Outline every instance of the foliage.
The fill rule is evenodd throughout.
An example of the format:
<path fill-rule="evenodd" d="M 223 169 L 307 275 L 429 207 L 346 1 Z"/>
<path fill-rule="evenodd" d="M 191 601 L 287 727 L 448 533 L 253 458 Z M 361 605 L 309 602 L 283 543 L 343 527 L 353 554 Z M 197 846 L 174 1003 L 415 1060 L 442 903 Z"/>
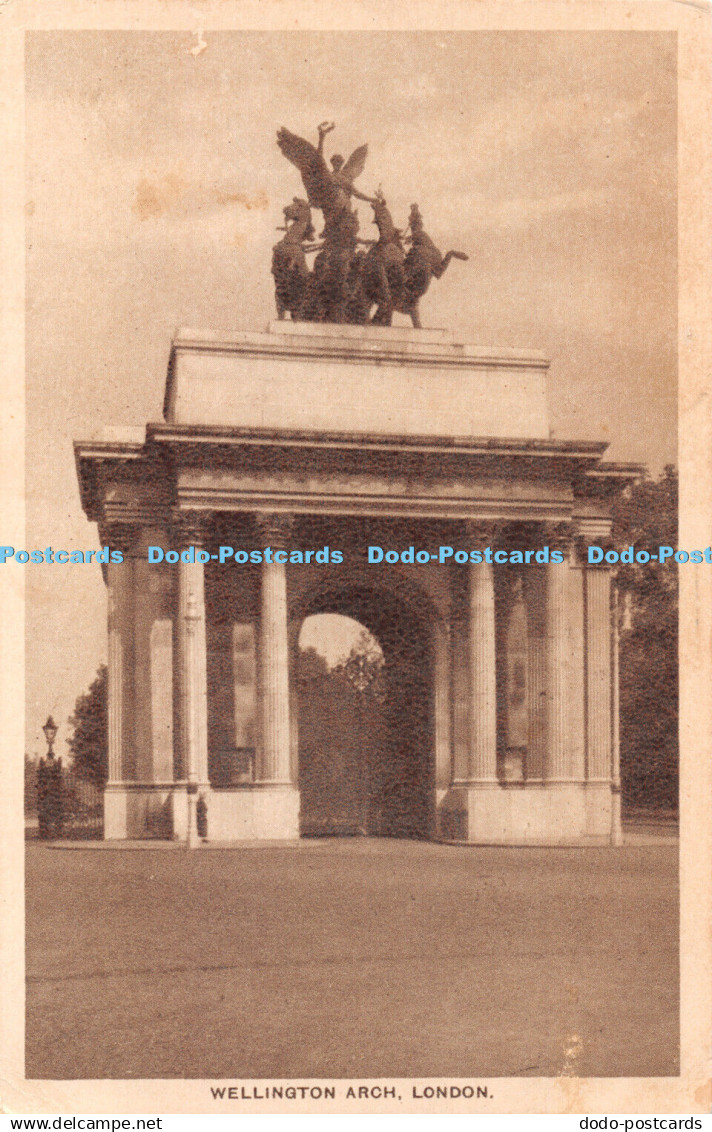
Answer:
<path fill-rule="evenodd" d="M 299 676 L 300 682 L 305 683 L 309 682 L 313 680 L 322 679 L 329 675 L 329 669 L 326 661 L 323 655 L 316 650 L 312 645 L 308 647 L 300 650 L 299 659 Z"/>
<path fill-rule="evenodd" d="M 385 693 L 383 676 L 384 658 L 380 648 L 370 632 L 363 627 L 361 632 L 346 656 L 330 668 L 324 657 L 313 646 L 300 650 L 299 679 L 302 684 L 315 680 L 324 681 L 335 688 L 362 695 L 371 695 L 380 700 L 384 698 Z"/>
<path fill-rule="evenodd" d="M 677 806 L 678 776 L 678 570 L 670 560 L 664 566 L 657 563 L 620 565 L 617 576 L 624 614 L 621 627 L 620 664 L 621 772 L 624 800 L 627 805 L 672 808 Z M 660 545 L 677 546 L 677 516 L 678 482 L 676 470 L 668 465 L 657 481 L 646 477 L 623 493 L 614 510 L 613 536 L 615 549 L 622 550 L 630 545 L 656 553 Z"/>
<path fill-rule="evenodd" d="M 335 676 L 346 681 L 351 688 L 362 694 L 370 694 L 381 700 L 384 694 L 383 679 L 384 658 L 380 648 L 369 631 L 363 628 L 348 654 L 334 669 Z"/>
<path fill-rule="evenodd" d="M 26 814 L 35 814 L 37 811 L 37 761 L 26 753 L 24 763 L 24 810 Z"/>
<path fill-rule="evenodd" d="M 77 698 L 73 715 L 68 720 L 74 732 L 67 741 L 73 756 L 73 766 L 77 775 L 99 786 L 103 786 L 108 776 L 107 665 L 101 665 L 88 691 Z"/>

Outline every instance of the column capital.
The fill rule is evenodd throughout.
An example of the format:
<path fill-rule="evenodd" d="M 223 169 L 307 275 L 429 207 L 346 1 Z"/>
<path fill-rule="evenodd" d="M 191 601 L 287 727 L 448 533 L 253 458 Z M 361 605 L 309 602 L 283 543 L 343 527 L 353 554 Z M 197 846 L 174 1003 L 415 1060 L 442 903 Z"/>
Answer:
<path fill-rule="evenodd" d="M 181 544 L 181 549 L 190 546 L 203 547 L 207 538 L 208 516 L 206 512 L 194 510 L 174 510 L 172 518 L 172 524 L 175 535 Z"/>
<path fill-rule="evenodd" d="M 139 551 L 138 543 L 140 539 L 141 529 L 139 524 L 120 522 L 102 524 L 100 530 L 100 536 L 102 543 L 107 543 L 111 548 L 119 551 L 126 557 L 137 555 Z"/>
<path fill-rule="evenodd" d="M 609 571 L 612 565 L 604 560 L 599 563 L 588 563 L 588 546 L 594 545 L 601 548 L 604 554 L 610 550 L 614 549 L 614 542 L 611 533 L 596 536 L 593 540 L 589 534 L 577 530 L 574 539 L 575 552 L 581 565 L 586 567 Z"/>
<path fill-rule="evenodd" d="M 466 538 L 478 548 L 482 546 L 496 544 L 501 538 L 507 524 L 500 520 L 465 520 L 464 529 Z"/>
<path fill-rule="evenodd" d="M 571 552 L 572 546 L 576 533 L 574 526 L 569 520 L 560 522 L 545 522 L 540 525 L 541 540 L 552 549 L 560 550 L 567 554 Z"/>
<path fill-rule="evenodd" d="M 293 532 L 294 520 L 292 514 L 281 512 L 259 512 L 254 515 L 257 535 L 262 547 L 270 546 L 276 549 L 287 549 Z"/>

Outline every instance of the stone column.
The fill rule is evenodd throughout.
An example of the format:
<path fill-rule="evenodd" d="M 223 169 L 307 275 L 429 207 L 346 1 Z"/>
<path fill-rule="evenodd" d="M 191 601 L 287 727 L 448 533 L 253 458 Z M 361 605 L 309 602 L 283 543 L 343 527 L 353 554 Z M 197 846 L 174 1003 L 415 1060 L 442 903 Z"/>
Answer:
<path fill-rule="evenodd" d="M 136 693 L 133 715 L 136 773 L 137 782 L 168 785 L 173 781 L 173 681 L 174 589 L 175 566 L 148 563 L 148 546 L 171 546 L 165 524 L 144 527 L 138 534 L 133 569 L 134 594 L 133 609 L 133 670 Z M 161 794 L 158 790 L 151 806 L 153 831 L 161 828 Z"/>
<path fill-rule="evenodd" d="M 188 846 L 198 844 L 195 808 L 199 790 L 208 788 L 206 638 L 204 583 L 204 566 L 202 562 L 186 562 L 181 559 L 178 565 L 178 635 L 180 726 L 184 773 L 188 782 L 189 809 L 188 822 Z M 181 552 L 192 546 L 199 550 L 204 548 L 203 518 L 199 513 L 180 513 L 177 525 Z"/>
<path fill-rule="evenodd" d="M 108 786 L 124 782 L 124 746 L 126 735 L 124 716 L 131 690 L 125 678 L 125 673 L 130 661 L 131 645 L 129 635 L 131 598 L 131 580 L 132 562 L 129 557 L 120 563 L 109 563 L 107 568 L 108 604 Z M 112 548 L 118 549 L 117 539 L 110 534 L 109 541 Z"/>
<path fill-rule="evenodd" d="M 589 781 L 610 782 L 611 778 L 611 619 L 610 570 L 606 567 L 600 568 L 590 567 L 585 570 L 586 602 L 586 661 L 587 777 Z"/>
<path fill-rule="evenodd" d="M 113 524 L 101 532 L 103 544 L 109 544 L 111 551 L 120 551 L 124 557 L 121 563 L 110 562 L 105 569 L 108 594 L 108 683 L 107 691 L 108 737 L 108 776 L 104 794 L 104 839 L 121 840 L 129 836 L 130 817 L 129 808 L 130 782 L 135 778 L 135 753 L 133 727 L 134 697 L 133 665 L 134 655 L 132 628 L 134 597 L 134 566 L 132 554 L 135 542 L 135 527 L 124 524 Z"/>
<path fill-rule="evenodd" d="M 545 738 L 546 663 L 545 646 L 540 636 L 530 638 L 529 657 L 529 744 L 527 755 L 527 783 L 542 782 L 544 768 L 546 739 Z"/>
<path fill-rule="evenodd" d="M 562 552 L 565 556 L 563 563 L 551 562 L 545 566 L 546 576 L 545 621 L 547 733 L 545 768 L 545 779 L 549 782 L 571 781 L 571 775 L 567 746 L 567 695 L 566 678 L 568 663 L 567 617 L 568 601 L 568 564 L 569 542 L 567 527 L 544 530 L 548 549 Z"/>
<path fill-rule="evenodd" d="M 281 514 L 259 515 L 257 525 L 265 556 L 262 567 L 260 639 L 260 690 L 262 731 L 257 763 L 256 781 L 262 784 L 277 786 L 291 786 L 291 747 L 289 685 L 289 652 L 287 606 L 286 563 L 273 561 L 275 552 L 285 551 L 291 527 L 290 517 Z M 267 562 L 267 552 L 273 560 Z"/>
<path fill-rule="evenodd" d="M 453 566 L 451 570 L 451 643 L 450 676 L 452 691 L 452 731 L 453 763 L 452 780 L 453 784 L 467 781 L 469 777 L 470 751 L 469 728 L 469 669 L 468 652 L 469 632 L 468 589 L 462 576 L 467 573 L 467 568 Z"/>
<path fill-rule="evenodd" d="M 496 782 L 496 684 L 495 661 L 495 614 L 493 572 L 491 564 L 484 562 L 469 566 L 470 621 L 469 630 L 469 641 L 471 706 L 470 725 L 471 747 L 470 780 L 474 782 Z"/>
<path fill-rule="evenodd" d="M 436 790 L 441 791 L 448 788 L 452 775 L 450 668 L 450 636 L 447 626 L 439 622 L 434 627 L 434 646 L 435 652 L 434 675 L 435 692 L 434 715 L 435 745 L 435 782 Z"/>
<path fill-rule="evenodd" d="M 495 630 L 495 602 L 493 568 L 491 563 L 483 561 L 465 566 L 468 573 L 468 639 L 470 710 L 470 751 L 468 778 L 470 784 L 492 784 L 497 782 Z M 495 528 L 470 526 L 468 530 L 468 541 L 472 547 L 483 550 L 494 541 Z"/>
<path fill-rule="evenodd" d="M 611 819 L 611 845 L 618 846 L 623 844 L 621 812 L 620 747 L 619 694 L 619 604 L 617 587 L 613 587 L 611 611 L 611 781 L 612 802 Z"/>

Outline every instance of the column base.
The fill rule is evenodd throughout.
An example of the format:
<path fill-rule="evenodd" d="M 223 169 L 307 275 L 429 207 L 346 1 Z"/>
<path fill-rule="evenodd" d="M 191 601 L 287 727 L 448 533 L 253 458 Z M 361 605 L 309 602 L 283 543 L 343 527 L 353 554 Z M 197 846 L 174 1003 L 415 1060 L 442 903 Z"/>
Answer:
<path fill-rule="evenodd" d="M 619 846 L 623 844 L 622 817 L 622 797 L 620 785 L 611 787 L 611 845 Z"/>
<path fill-rule="evenodd" d="M 188 804 L 185 784 L 181 783 L 112 783 L 107 785 L 104 792 L 104 840 L 185 839 L 188 831 Z"/>
<path fill-rule="evenodd" d="M 213 789 L 208 800 L 208 836 L 211 841 L 266 840 L 297 840 L 299 836 L 300 793 L 294 786 L 260 784 L 246 787 Z"/>
<path fill-rule="evenodd" d="M 551 782 L 524 785 L 492 783 L 466 784 L 452 786 L 439 802 L 437 817 L 438 840 L 446 842 L 487 845 L 607 845 L 612 843 L 611 794 L 609 783 Z"/>

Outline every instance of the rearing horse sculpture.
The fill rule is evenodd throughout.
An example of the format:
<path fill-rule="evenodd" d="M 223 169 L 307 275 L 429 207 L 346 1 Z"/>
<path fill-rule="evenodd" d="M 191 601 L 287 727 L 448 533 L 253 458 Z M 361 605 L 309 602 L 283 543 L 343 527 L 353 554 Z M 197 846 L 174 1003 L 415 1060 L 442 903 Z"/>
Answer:
<path fill-rule="evenodd" d="M 361 283 L 365 297 L 371 305 L 376 304 L 377 308 L 370 321 L 375 325 L 391 325 L 393 311 L 409 315 L 415 328 L 421 328 L 418 305 L 420 298 L 426 293 L 432 278 L 441 278 L 452 258 L 468 260 L 466 253 L 451 250 L 443 257 L 423 228 L 422 218 L 417 204 L 411 206 L 409 221 L 412 245 L 406 255 L 400 232 L 395 226 L 383 196 L 379 194 L 373 203 L 374 219 L 379 231 L 379 239 L 371 248 L 364 260 Z"/>
<path fill-rule="evenodd" d="M 422 218 L 417 204 L 413 204 L 410 211 L 409 222 L 412 244 L 406 256 L 404 267 L 406 279 L 405 286 L 405 299 L 401 311 L 410 315 L 414 327 L 421 328 L 418 305 L 420 299 L 427 291 L 432 277 L 440 279 L 453 258 L 466 261 L 469 257 L 465 253 L 453 250 L 448 251 L 444 257 L 424 230 Z"/>

